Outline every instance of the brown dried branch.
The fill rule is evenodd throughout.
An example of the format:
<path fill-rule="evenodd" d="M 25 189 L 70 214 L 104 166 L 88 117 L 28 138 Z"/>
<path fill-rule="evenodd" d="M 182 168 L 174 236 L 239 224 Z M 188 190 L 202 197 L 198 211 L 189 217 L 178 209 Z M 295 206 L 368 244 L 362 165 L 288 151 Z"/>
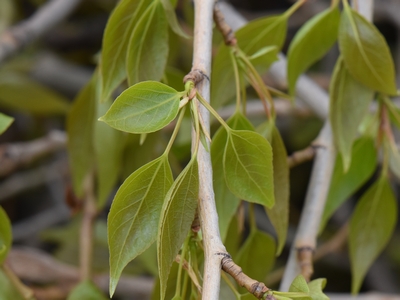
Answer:
<path fill-rule="evenodd" d="M 287 158 L 288 168 L 292 168 L 299 165 L 303 163 L 311 160 L 314 158 L 316 151 L 316 147 L 314 146 L 310 146 L 306 148 L 293 153 L 289 156 Z"/>
<path fill-rule="evenodd" d="M 231 27 L 227 24 L 222 13 L 219 8 L 218 5 L 215 5 L 214 10 L 214 20 L 218 29 L 221 33 L 224 39 L 225 44 L 229 46 L 236 46 L 237 42 L 234 32 Z"/>
<path fill-rule="evenodd" d="M 17 52 L 32 42 L 59 23 L 71 13 L 81 0 L 52 0 L 43 5 L 39 10 L 28 19 L 5 31 L 0 38 L 0 64 Z"/>
<path fill-rule="evenodd" d="M 242 287 L 246 288 L 249 292 L 259 299 L 263 297 L 270 289 L 264 285 L 266 284 L 257 281 L 247 276 L 237 264 L 235 264 L 230 255 L 225 253 L 220 253 L 223 257 L 221 261 L 221 266 L 224 271 L 233 277 L 238 284 Z"/>
<path fill-rule="evenodd" d="M 27 165 L 40 158 L 65 148 L 66 144 L 66 135 L 64 132 L 57 130 L 53 130 L 45 136 L 35 140 L 27 142 L 8 144 L 4 144 L 0 146 L 0 178 L 8 175 L 19 168 Z"/>

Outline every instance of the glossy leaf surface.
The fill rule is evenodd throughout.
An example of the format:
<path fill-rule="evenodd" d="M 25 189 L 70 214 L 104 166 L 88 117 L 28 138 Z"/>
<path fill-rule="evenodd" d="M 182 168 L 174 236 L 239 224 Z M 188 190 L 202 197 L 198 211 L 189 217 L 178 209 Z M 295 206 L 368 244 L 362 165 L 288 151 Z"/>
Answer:
<path fill-rule="evenodd" d="M 103 294 L 92 282 L 87 280 L 82 282 L 72 290 L 72 291 L 66 300 L 104 300 L 108 299 Z"/>
<path fill-rule="evenodd" d="M 127 52 L 126 65 L 129 84 L 132 85 L 142 81 L 151 80 L 160 80 L 164 73 L 168 55 L 168 29 L 167 22 L 164 10 L 162 6 L 158 1 L 155 1 L 150 4 L 139 20 L 134 29 L 131 36 Z"/>
<path fill-rule="evenodd" d="M 108 111 L 100 120 L 105 122 L 112 127 L 122 131 L 133 133 L 148 133 L 156 131 L 164 127 L 172 121 L 176 116 L 178 112 L 179 106 L 180 93 L 168 86 L 158 82 L 150 81 L 139 83 L 127 89 L 117 98 Z"/>
<path fill-rule="evenodd" d="M 369 107 L 373 98 L 374 92 L 358 82 L 349 74 L 341 58 L 339 58 L 335 70 L 330 88 L 330 119 L 335 143 L 338 150 L 342 155 L 345 172 L 349 168 L 351 159 L 351 151 L 353 143 L 357 136 L 357 131 L 360 124 L 368 112 L 369 111 Z"/>
<path fill-rule="evenodd" d="M 352 294 L 357 293 L 368 270 L 374 261 L 381 252 L 388 242 L 392 234 L 396 224 L 397 216 L 397 201 L 390 186 L 389 180 L 385 177 L 381 177 L 366 192 L 359 201 L 353 214 L 350 222 L 349 241 L 349 245 L 352 275 Z"/>
<path fill-rule="evenodd" d="M 198 202 L 199 184 L 197 159 L 192 159 L 176 180 L 166 195 L 160 218 L 157 243 L 158 247 L 158 261 L 160 281 L 160 288 L 161 300 L 163 300 L 165 296 L 167 282 L 171 266 L 183 243 L 190 229 L 190 226 L 193 221 Z"/>
<path fill-rule="evenodd" d="M 296 34 L 291 43 L 288 52 L 288 79 L 289 93 L 294 96 L 295 90 L 296 82 L 301 73 L 305 71 L 313 64 L 324 56 L 333 45 L 337 38 L 340 16 L 339 9 L 336 7 L 328 9 L 318 14 L 305 23 Z"/>
<path fill-rule="evenodd" d="M 267 140 L 257 133 L 245 130 L 231 130 L 228 134 L 228 136 L 223 159 L 225 180 L 229 189 L 238 197 L 247 201 L 264 205 L 270 208 L 274 205 L 274 191 L 272 157 L 272 150 L 270 145 Z"/>
<path fill-rule="evenodd" d="M 342 13 L 339 30 L 339 47 L 347 68 L 352 76 L 358 81 L 373 90 L 392 95 L 397 93 L 395 82 L 395 72 L 393 60 L 388 46 L 384 38 L 374 25 L 369 22 L 362 16 L 347 5 Z"/>
<path fill-rule="evenodd" d="M 164 155 L 157 159 L 143 166 L 126 179 L 118 191 L 114 199 L 108 218 L 108 238 L 110 254 L 110 292 L 113 294 L 122 271 L 128 263 L 148 248 L 157 239 L 157 228 L 164 199 L 173 182 L 172 174 L 167 157 Z"/>
<path fill-rule="evenodd" d="M 12 123 L 14 120 L 14 118 L 6 115 L 2 113 L 0 113 L 0 134 L 4 133 L 7 129 Z"/>
<path fill-rule="evenodd" d="M 2 207 L 0 205 L 0 266 L 1 266 L 6 258 L 11 247 L 12 241 L 11 223 L 6 213 Z"/>
<path fill-rule="evenodd" d="M 131 34 L 144 11 L 153 0 L 140 0 L 136 1 L 128 0 L 122 0 L 116 7 L 112 13 L 105 29 L 103 40 L 103 44 L 100 64 L 103 83 L 102 96 L 101 98 L 103 102 L 110 98 L 111 94 L 127 76 L 126 69 L 126 59 L 128 46 Z"/>
<path fill-rule="evenodd" d="M 213 138 L 211 146 L 211 152 L 213 171 L 213 181 L 219 224 L 220 232 L 222 240 L 225 240 L 228 230 L 228 228 L 232 218 L 236 212 L 240 201 L 241 200 L 229 191 L 224 178 L 223 161 L 224 149 L 227 139 L 227 133 L 224 127 L 222 125 Z M 226 123 L 232 128 L 238 130 L 255 130 L 252 125 L 242 113 L 236 112 Z"/>
<path fill-rule="evenodd" d="M 337 155 L 326 204 L 321 222 L 320 232 L 324 228 L 327 222 L 332 215 L 340 206 L 344 202 L 362 186 L 372 175 L 376 167 L 377 155 L 373 139 L 367 137 L 362 137 L 355 142 L 352 151 L 352 156 L 350 168 L 346 173 L 343 169 L 343 164 L 341 155 Z"/>
<path fill-rule="evenodd" d="M 273 164 L 274 190 L 275 204 L 272 209 L 266 208 L 266 211 L 271 222 L 277 234 L 277 256 L 281 253 L 286 241 L 289 217 L 289 193 L 290 189 L 289 178 L 289 168 L 287 162 L 287 152 L 284 143 L 276 126 L 269 126 L 268 121 L 258 127 L 258 131 L 262 135 L 269 139 L 269 141 L 272 147 L 273 155 Z"/>

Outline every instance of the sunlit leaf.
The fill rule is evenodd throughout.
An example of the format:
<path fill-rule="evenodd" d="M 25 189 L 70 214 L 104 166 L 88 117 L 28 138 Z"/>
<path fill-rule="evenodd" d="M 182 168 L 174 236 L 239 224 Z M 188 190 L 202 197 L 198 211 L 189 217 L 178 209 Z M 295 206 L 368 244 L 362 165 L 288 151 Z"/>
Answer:
<path fill-rule="evenodd" d="M 324 211 L 321 222 L 320 231 L 324 228 L 327 222 L 332 215 L 340 206 L 345 201 L 361 187 L 372 175 L 376 167 L 377 155 L 373 139 L 366 137 L 360 137 L 355 143 L 352 150 L 352 156 L 350 168 L 347 172 L 344 172 L 342 158 L 340 154 L 337 156 L 333 173 L 330 186 Z"/>
<path fill-rule="evenodd" d="M 327 282 L 325 278 L 321 278 L 313 280 L 312 281 L 308 283 L 309 291 L 309 295 L 311 296 L 312 300 L 329 300 L 329 297 L 327 296 L 323 293 L 323 289 L 325 288 Z"/>
<path fill-rule="evenodd" d="M 148 81 L 139 83 L 127 89 L 116 99 L 108 111 L 100 120 L 105 122 L 112 127 L 122 131 L 133 133 L 147 133 L 156 131 L 164 127 L 172 121 L 177 115 L 179 107 L 179 101 L 181 94 L 172 88 L 159 82 Z"/>
<path fill-rule="evenodd" d="M 235 259 L 236 263 L 240 266 L 245 274 L 254 279 L 262 282 L 266 277 L 268 273 L 271 269 L 274 263 L 276 250 L 275 247 L 275 242 L 272 236 L 261 231 L 257 230 L 253 230 L 247 238 L 245 242 L 239 251 Z"/>
<path fill-rule="evenodd" d="M 165 298 L 166 286 L 171 266 L 187 235 L 194 217 L 198 202 L 199 184 L 197 159 L 192 159 L 176 180 L 168 192 L 163 205 L 159 225 L 157 244 L 158 246 L 158 261 L 160 281 L 161 300 Z"/>
<path fill-rule="evenodd" d="M 6 258 L 11 247 L 12 241 L 11 223 L 6 213 L 2 207 L 0 205 L 0 266 L 1 266 Z"/>
<path fill-rule="evenodd" d="M 289 93 L 294 96 L 295 90 L 296 82 L 301 73 L 307 70 L 310 66 L 323 57 L 336 41 L 337 37 L 340 18 L 339 8 L 333 7 L 322 12 L 316 15 L 304 24 L 297 33 L 291 43 L 288 52 L 288 79 Z"/>
<path fill-rule="evenodd" d="M 345 64 L 351 74 L 356 80 L 370 88 L 387 94 L 394 95 L 397 93 L 395 82 L 395 70 L 393 60 L 388 46 L 383 36 L 374 25 L 369 22 L 361 15 L 349 7 L 346 1 L 342 14 L 339 29 L 339 45 L 341 53 L 344 59 Z"/>
<path fill-rule="evenodd" d="M 94 162 L 94 156 L 93 137 L 95 124 L 96 110 L 96 104 L 99 85 L 97 75 L 94 75 L 89 83 L 83 88 L 74 101 L 73 105 L 67 117 L 67 123 L 66 125 L 68 137 L 68 141 L 67 148 L 68 148 L 69 160 L 72 176 L 72 181 L 75 193 L 79 196 L 83 196 L 83 182 L 85 177 L 93 166 Z"/>
<path fill-rule="evenodd" d="M 240 201 L 235 195 L 231 193 L 226 184 L 224 179 L 223 160 L 224 150 L 227 138 L 227 133 L 224 127 L 222 125 L 214 136 L 211 146 L 211 152 L 213 171 L 213 181 L 219 224 L 220 232 L 222 240 L 225 240 L 229 225 L 233 216 L 236 212 Z M 242 113 L 236 112 L 227 122 L 232 129 L 241 130 L 255 130 L 252 125 L 245 117 Z"/>
<path fill-rule="evenodd" d="M 172 4 L 170 0 L 161 0 L 161 2 L 164 8 L 168 22 L 172 30 L 178 35 L 185 38 L 189 38 L 189 37 L 182 29 L 178 21 Z"/>
<path fill-rule="evenodd" d="M 350 255 L 352 274 L 352 294 L 357 293 L 368 270 L 374 261 L 384 248 L 388 242 L 392 234 L 396 224 L 397 216 L 397 201 L 390 186 L 388 179 L 382 175 L 366 192 L 359 201 L 353 214 L 350 222 L 349 243 Z"/>
<path fill-rule="evenodd" d="M 148 7 L 140 18 L 133 31 L 129 42 L 126 60 L 126 65 L 129 84 L 132 85 L 144 80 L 160 80 L 163 76 L 168 56 L 168 28 L 165 13 L 161 3 L 155 1 L 148 6 Z"/>
<path fill-rule="evenodd" d="M 289 192 L 290 188 L 289 181 L 289 168 L 287 162 L 287 152 L 279 132 L 276 126 L 269 126 L 268 120 L 257 129 L 259 133 L 267 138 L 269 137 L 269 141 L 271 145 L 273 153 L 273 164 L 274 190 L 275 204 L 272 209 L 266 208 L 266 211 L 270 220 L 276 231 L 278 243 L 277 248 L 277 256 L 281 253 L 285 244 L 287 235 L 289 214 Z"/>
<path fill-rule="evenodd" d="M 103 294 L 91 281 L 87 280 L 82 282 L 79 285 L 74 288 L 66 300 L 104 300 L 108 299 Z"/>
<path fill-rule="evenodd" d="M 332 127 L 333 135 L 336 146 L 342 155 L 344 166 L 344 170 L 347 171 L 350 165 L 351 155 L 351 151 L 353 143 L 357 136 L 357 129 L 368 112 L 370 104 L 373 98 L 374 92 L 358 82 L 354 80 L 352 76 L 348 72 L 341 58 L 339 58 L 334 73 L 330 88 L 330 120 Z"/>
<path fill-rule="evenodd" d="M 0 74 L 0 106 L 4 107 L 11 110 L 23 111 L 35 114 L 44 115 L 65 114 L 68 110 L 70 106 L 67 99 L 46 87 L 20 74 L 8 72 Z"/>
<path fill-rule="evenodd" d="M 138 255 L 148 248 L 157 239 L 157 228 L 164 199 L 173 182 L 172 173 L 168 161 L 167 156 L 164 155 L 140 168 L 127 178 L 118 191 L 114 199 L 108 218 L 108 228 L 110 259 L 110 292 L 113 294 L 122 271 L 126 265 Z"/>
<path fill-rule="evenodd" d="M 121 132 L 114 129 L 102 122 L 97 121 L 94 130 L 94 144 L 96 160 L 97 174 L 98 181 L 97 190 L 98 190 L 97 197 L 97 201 L 99 209 L 103 207 L 110 193 L 115 186 L 121 171 L 122 163 L 122 153 L 125 140 Z M 110 102 L 104 103 L 97 103 L 97 116 L 99 117 L 105 113 L 110 106 Z"/>
<path fill-rule="evenodd" d="M 0 134 L 4 133 L 7 129 L 12 123 L 14 120 L 14 118 L 1 113 L 0 114 Z"/>
<path fill-rule="evenodd" d="M 126 71 L 126 58 L 129 40 L 132 32 L 143 13 L 153 0 L 139 0 L 135 1 L 129 0 L 122 0 L 116 7 L 112 13 L 106 27 L 104 34 L 102 51 L 100 64 L 103 83 L 102 95 L 101 100 L 106 101 L 111 95 L 111 94 L 127 76 Z"/>
<path fill-rule="evenodd" d="M 273 167 L 272 164 L 272 149 L 267 140 L 257 133 L 246 130 L 231 130 L 228 134 L 227 142 L 225 148 L 223 160 L 224 170 L 224 175 L 228 188 L 238 197 L 247 201 L 264 205 L 270 208 L 274 205 Z"/>
<path fill-rule="evenodd" d="M 289 292 L 296 292 L 309 293 L 309 288 L 305 279 L 302 275 L 298 275 L 293 281 L 291 284 L 291 286 L 289 288 Z"/>

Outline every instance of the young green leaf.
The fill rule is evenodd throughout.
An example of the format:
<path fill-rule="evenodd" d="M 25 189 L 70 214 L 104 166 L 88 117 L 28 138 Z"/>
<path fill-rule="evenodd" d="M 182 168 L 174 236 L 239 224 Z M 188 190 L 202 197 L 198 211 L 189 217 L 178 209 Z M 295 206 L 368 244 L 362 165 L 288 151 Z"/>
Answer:
<path fill-rule="evenodd" d="M 69 156 L 69 160 L 72 176 L 72 182 L 74 190 L 78 197 L 83 196 L 83 182 L 85 177 L 93 166 L 94 164 L 94 155 L 93 138 L 95 122 L 97 94 L 99 85 L 97 78 L 97 75 L 94 75 L 88 84 L 83 88 L 74 101 L 73 105 L 67 117 L 67 123 L 66 125 L 68 137 L 68 142 L 67 147 Z"/>
<path fill-rule="evenodd" d="M 326 53 L 334 44 L 337 38 L 340 16 L 339 10 L 336 6 L 318 14 L 305 23 L 297 33 L 291 43 L 288 52 L 288 79 L 289 93 L 294 96 L 295 90 L 296 82 L 301 73 L 307 70 L 310 66 L 323 57 Z"/>
<path fill-rule="evenodd" d="M 358 203 L 350 221 L 349 244 L 352 275 L 352 293 L 354 294 L 358 292 L 361 286 L 363 279 L 373 262 L 381 252 L 388 242 L 396 225 L 397 213 L 397 201 L 390 186 L 388 179 L 383 176 L 372 185 L 362 197 Z"/>
<path fill-rule="evenodd" d="M 168 56 L 168 28 L 165 13 L 161 3 L 154 1 L 146 10 L 140 18 L 133 31 L 129 42 L 126 60 L 126 65 L 129 84 L 132 85 L 144 80 L 160 80 L 163 76 Z"/>
<path fill-rule="evenodd" d="M 238 197 L 247 201 L 264 205 L 270 208 L 274 205 L 273 168 L 272 163 L 272 150 L 270 145 L 267 140 L 257 133 L 246 130 L 231 130 L 228 135 L 223 158 L 224 175 L 228 188 Z"/>
<path fill-rule="evenodd" d="M 172 88 L 159 82 L 149 81 L 145 81 L 137 84 L 125 90 L 114 102 L 108 111 L 100 120 L 105 122 L 112 127 L 119 130 L 134 133 L 148 133 L 156 131 L 164 127 L 172 121 L 177 115 L 179 108 L 179 102 L 181 94 Z"/>
<path fill-rule="evenodd" d="M 0 134 L 4 133 L 7 129 L 12 123 L 14 120 L 14 118 L 6 115 L 2 113 L 0 113 Z"/>
<path fill-rule="evenodd" d="M 157 159 L 143 166 L 126 179 L 118 191 L 114 199 L 108 218 L 108 235 L 110 255 L 110 293 L 113 294 L 117 285 L 121 272 L 128 263 L 148 248 L 157 239 L 157 228 L 164 199 L 173 182 L 172 172 L 169 165 L 167 156 L 163 155 Z"/>
<path fill-rule="evenodd" d="M 358 128 L 364 118 L 368 112 L 370 104 L 373 98 L 374 92 L 358 82 L 354 80 L 352 76 L 348 72 L 344 64 L 343 60 L 339 58 L 336 65 L 330 89 L 330 120 L 332 127 L 334 140 L 340 154 L 341 152 L 344 165 L 344 170 L 347 171 L 350 165 L 351 155 L 351 150 L 356 137 Z"/>
<path fill-rule="evenodd" d="M 67 99 L 46 87 L 20 74 L 11 72 L 10 72 L 0 74 L 0 105 L 9 109 L 28 112 L 33 114 L 44 115 L 48 115 L 63 114 L 67 113 L 70 107 L 69 103 Z"/>
<path fill-rule="evenodd" d="M 98 190 L 97 199 L 98 207 L 101 208 L 105 205 L 107 198 L 114 187 L 120 174 L 122 165 L 122 155 L 125 138 L 121 132 L 114 129 L 102 122 L 96 122 L 94 130 L 94 146 L 97 170 L 97 176 L 98 180 L 97 189 Z M 110 107 L 110 102 L 104 103 L 97 103 L 97 116 L 99 117 L 105 113 Z"/>
<path fill-rule="evenodd" d="M 327 282 L 325 278 L 319 278 L 321 279 L 316 279 L 308 283 L 309 291 L 309 295 L 311 296 L 312 300 L 329 300 L 329 297 L 327 296 L 323 293 L 323 289 L 325 288 Z"/>
<path fill-rule="evenodd" d="M 298 275 L 293 281 L 291 284 L 291 286 L 289 288 L 289 292 L 294 292 L 309 293 L 309 288 L 305 279 L 302 275 Z"/>
<path fill-rule="evenodd" d="M 182 30 L 181 26 L 180 26 L 175 13 L 174 8 L 170 0 L 161 0 L 161 4 L 162 4 L 165 11 L 166 17 L 172 30 L 178 35 L 184 38 L 189 38 L 189 36 Z"/>
<path fill-rule="evenodd" d="M 192 159 L 176 180 L 166 195 L 159 222 L 157 243 L 158 247 L 158 261 L 160 281 L 160 299 L 163 300 L 165 296 L 167 282 L 171 266 L 182 245 L 187 235 L 194 217 L 198 202 L 199 184 L 197 159 L 193 158 Z"/>
<path fill-rule="evenodd" d="M 375 147 L 374 140 L 368 137 L 360 137 L 354 144 L 352 151 L 351 165 L 346 173 L 343 169 L 342 156 L 338 153 L 336 160 L 326 203 L 321 222 L 320 231 L 321 232 L 332 215 L 340 206 L 347 199 L 359 189 L 372 175 L 376 167 L 377 155 Z"/>
<path fill-rule="evenodd" d="M 391 56 L 389 48 L 384 38 L 374 25 L 367 21 L 365 18 L 349 7 L 346 1 L 345 6 L 341 18 L 339 29 L 339 45 L 341 53 L 344 59 L 345 64 L 351 74 L 356 80 L 370 88 L 387 94 L 394 95 L 397 93 L 395 82 L 395 70 L 393 60 Z"/>
<path fill-rule="evenodd" d="M 262 282 L 264 280 L 271 269 L 274 263 L 276 250 L 275 247 L 275 242 L 272 236 L 261 231 L 257 230 L 253 230 L 247 238 L 245 242 L 239 251 L 235 260 L 238 265 L 242 268 L 244 273 L 250 277 L 254 279 Z"/>
<path fill-rule="evenodd" d="M 240 201 L 241 200 L 231 193 L 226 184 L 224 177 L 223 160 L 224 150 L 227 139 L 227 133 L 224 127 L 221 126 L 213 138 L 211 146 L 211 153 L 213 172 L 213 181 L 219 224 L 221 239 L 224 241 L 232 218 L 236 212 Z M 242 113 L 237 112 L 226 122 L 230 127 L 237 130 L 255 130 L 252 125 Z"/>
<path fill-rule="evenodd" d="M 66 300 L 105 300 L 107 299 L 103 294 L 91 281 L 87 280 L 82 282 L 77 286 L 75 287 Z"/>
<path fill-rule="evenodd" d="M 111 94 L 127 76 L 126 71 L 126 58 L 129 40 L 132 33 L 139 19 L 147 8 L 154 0 L 140 0 L 136 1 L 128 0 L 122 0 L 116 7 L 112 13 L 106 27 L 103 39 L 100 65 L 101 67 L 101 73 L 103 84 L 101 100 L 105 101 L 110 98 Z"/>
<path fill-rule="evenodd" d="M 272 147 L 273 155 L 273 165 L 274 187 L 275 204 L 273 208 L 265 208 L 269 218 L 276 232 L 278 242 L 276 255 L 279 255 L 283 249 L 286 241 L 289 218 L 289 192 L 290 188 L 289 179 L 289 168 L 287 162 L 287 152 L 279 132 L 275 125 L 271 128 L 268 121 L 259 126 L 258 131 L 261 135 L 265 136 L 269 141 Z"/>
<path fill-rule="evenodd" d="M 6 258 L 11 247 L 12 241 L 11 223 L 6 213 L 0 205 L 0 266 L 1 266 Z"/>

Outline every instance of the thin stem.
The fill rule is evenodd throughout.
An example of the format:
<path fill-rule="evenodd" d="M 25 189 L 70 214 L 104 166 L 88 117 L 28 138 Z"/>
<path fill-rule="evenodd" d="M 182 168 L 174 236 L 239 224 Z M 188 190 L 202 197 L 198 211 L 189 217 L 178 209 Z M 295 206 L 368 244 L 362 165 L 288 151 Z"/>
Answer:
<path fill-rule="evenodd" d="M 166 148 L 164 152 L 164 155 L 168 155 L 168 154 L 170 151 L 178 133 L 185 113 L 186 107 L 185 105 L 181 110 L 176 124 L 173 132 Z"/>
<path fill-rule="evenodd" d="M 14 273 L 9 267 L 7 264 L 2 264 L 4 265 L 0 267 L 3 271 L 11 283 L 20 294 L 25 300 L 33 300 L 35 299 L 33 291 L 31 290 L 21 282 L 21 281 Z"/>
<path fill-rule="evenodd" d="M 189 278 L 188 272 L 185 272 L 184 277 L 183 287 L 182 292 L 182 299 L 186 299 L 186 295 L 188 286 Z"/>
<path fill-rule="evenodd" d="M 250 230 L 253 231 L 257 229 L 255 214 L 255 207 L 254 203 L 249 203 L 249 216 L 250 226 Z"/>
<path fill-rule="evenodd" d="M 286 18 L 288 18 L 300 7 L 308 0 L 300 0 L 298 1 L 291 6 L 282 16 Z"/>
<path fill-rule="evenodd" d="M 197 97 L 200 102 L 215 118 L 219 121 L 221 125 L 225 127 L 225 128 L 228 132 L 231 130 L 229 126 L 226 123 L 212 107 L 199 93 L 197 93 Z"/>
<path fill-rule="evenodd" d="M 236 111 L 240 109 L 241 105 L 241 93 L 240 88 L 241 90 L 240 77 L 237 62 L 233 52 L 234 51 L 233 47 L 231 47 L 230 56 L 234 71 L 235 80 L 236 92 Z"/>
<path fill-rule="evenodd" d="M 188 243 L 190 239 L 190 234 L 188 234 L 183 245 L 183 246 L 180 258 L 179 265 L 178 273 L 177 278 L 177 282 L 176 286 L 175 297 L 176 297 L 180 296 L 181 290 L 181 282 L 183 266 L 183 262 L 186 255 L 186 251 L 188 246 Z"/>
<path fill-rule="evenodd" d="M 199 113 L 197 105 L 198 105 L 196 101 L 192 101 L 191 104 L 193 114 L 192 114 L 194 121 L 193 119 L 194 126 L 196 133 L 196 137 L 194 149 L 192 155 L 192 159 L 197 158 L 198 151 L 200 142 L 200 126 Z"/>
<path fill-rule="evenodd" d="M 229 278 L 226 274 L 227 273 L 221 273 L 223 279 L 227 284 L 228 286 L 235 295 L 236 298 L 239 299 L 240 299 L 241 295 L 240 294 Z"/>

